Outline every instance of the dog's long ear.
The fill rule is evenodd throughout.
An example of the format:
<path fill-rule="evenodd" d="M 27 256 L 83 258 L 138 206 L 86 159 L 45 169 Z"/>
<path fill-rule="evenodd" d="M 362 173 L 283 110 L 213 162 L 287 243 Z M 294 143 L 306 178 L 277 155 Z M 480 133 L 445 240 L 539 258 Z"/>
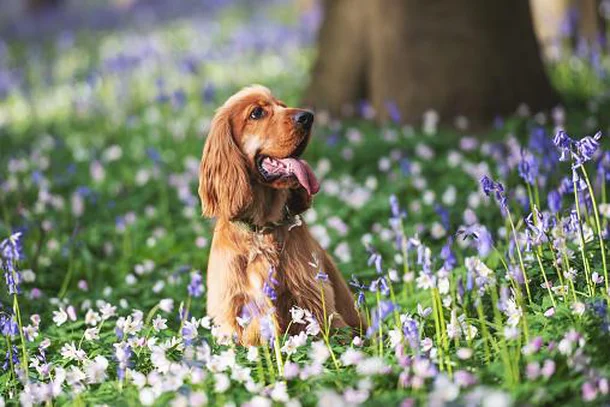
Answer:
<path fill-rule="evenodd" d="M 218 217 L 233 219 L 252 202 L 252 192 L 245 158 L 233 137 L 230 120 L 230 111 L 222 107 L 216 114 L 212 121 L 210 130 L 203 151 L 200 167 L 198 190 L 202 205 L 202 214 L 207 217 Z"/>

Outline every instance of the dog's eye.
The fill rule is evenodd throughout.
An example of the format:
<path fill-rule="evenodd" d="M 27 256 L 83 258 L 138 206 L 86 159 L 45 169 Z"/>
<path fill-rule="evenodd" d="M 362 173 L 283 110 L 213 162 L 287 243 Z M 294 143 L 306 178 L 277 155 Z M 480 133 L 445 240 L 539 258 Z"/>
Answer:
<path fill-rule="evenodd" d="M 265 112 L 263 108 L 261 107 L 257 107 L 253 109 L 250 115 L 250 118 L 254 120 L 258 120 L 262 118 L 264 116 Z"/>

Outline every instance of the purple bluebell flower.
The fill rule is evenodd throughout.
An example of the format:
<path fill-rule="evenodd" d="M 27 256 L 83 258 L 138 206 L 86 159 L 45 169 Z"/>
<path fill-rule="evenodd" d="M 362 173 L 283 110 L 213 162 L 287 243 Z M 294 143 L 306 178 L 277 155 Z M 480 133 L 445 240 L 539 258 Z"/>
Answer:
<path fill-rule="evenodd" d="M 119 380 L 123 380 L 125 377 L 126 370 L 130 365 L 130 361 L 132 354 L 130 345 L 126 342 L 114 343 L 115 351 L 114 355 L 117 362 L 117 375 Z"/>
<path fill-rule="evenodd" d="M 537 210 L 537 208 L 534 208 L 534 211 L 525 218 L 525 222 L 528 228 L 527 232 L 530 232 L 531 242 L 535 247 L 543 243 L 547 240 L 546 237 L 545 228 L 546 222 L 544 214 Z"/>
<path fill-rule="evenodd" d="M 4 272 L 5 279 L 7 286 L 9 295 L 18 294 L 20 293 L 20 288 L 21 276 L 17 268 L 17 262 L 23 258 L 22 232 L 17 232 L 0 242 L 0 264 Z"/>
<path fill-rule="evenodd" d="M 380 291 L 383 295 L 387 296 L 390 292 L 390 287 L 387 280 L 385 276 L 382 276 L 372 281 L 369 288 L 371 292 L 373 292 Z"/>
<path fill-rule="evenodd" d="M 349 285 L 357 290 L 357 300 L 356 302 L 358 306 L 362 305 L 363 304 L 365 300 L 365 296 L 364 292 L 367 288 L 364 284 L 359 281 L 353 274 L 352 276 Z"/>
<path fill-rule="evenodd" d="M 212 103 L 214 100 L 216 92 L 216 89 L 214 85 L 210 83 L 207 83 L 203 88 L 201 94 L 204 103 Z"/>
<path fill-rule="evenodd" d="M 479 225 L 474 225 L 472 226 L 464 227 L 460 228 L 456 234 L 456 236 L 462 236 L 463 239 L 469 238 L 469 237 L 474 239 L 476 248 L 478 252 L 479 256 L 484 257 L 488 256 L 493 249 L 493 241 L 492 237 L 490 233 L 485 226 Z"/>
<path fill-rule="evenodd" d="M 526 150 L 522 150 L 521 155 L 521 159 L 518 166 L 519 175 L 525 182 L 531 185 L 534 185 L 539 174 L 539 167 L 538 162 L 535 156 Z"/>
<path fill-rule="evenodd" d="M 445 230 L 449 230 L 450 228 L 450 217 L 449 212 L 445 207 L 440 204 L 436 203 L 438 204 L 435 204 L 434 209 L 436 213 L 440 218 L 441 219 L 441 223 L 445 229 Z"/>
<path fill-rule="evenodd" d="M 499 182 L 495 182 L 490 178 L 486 176 L 483 176 L 480 181 L 483 191 L 488 197 L 493 193 L 497 202 L 503 210 L 507 210 L 507 199 L 505 195 L 505 190 L 503 185 Z"/>
<path fill-rule="evenodd" d="M 404 176 L 406 176 L 410 175 L 411 171 L 411 163 L 408 158 L 404 157 L 400 159 L 399 165 L 401 172 Z"/>
<path fill-rule="evenodd" d="M 422 244 L 417 247 L 417 264 L 422 266 L 423 271 L 429 275 L 432 271 L 431 252 L 429 248 Z"/>
<path fill-rule="evenodd" d="M 551 213 L 556 214 L 560 212 L 561 211 L 562 203 L 562 195 L 556 190 L 551 190 L 548 194 L 547 199 L 548 205 L 551 212 Z"/>
<path fill-rule="evenodd" d="M 191 276 L 191 280 L 187 288 L 189 295 L 195 298 L 200 297 L 203 293 L 204 289 L 202 276 L 198 271 L 194 271 Z"/>
<path fill-rule="evenodd" d="M 9 369 L 11 365 L 11 360 L 13 366 L 18 366 L 20 363 L 19 355 L 19 351 L 17 347 L 13 344 L 11 351 L 7 350 L 5 354 L 5 359 L 2 368 L 5 372 Z"/>
<path fill-rule="evenodd" d="M 447 239 L 447 243 L 442 247 L 440 256 L 444 261 L 443 265 L 443 269 L 450 271 L 454 269 L 457 263 L 457 259 L 455 255 L 451 249 L 453 243 L 453 239 L 451 237 Z"/>
<path fill-rule="evenodd" d="M 267 279 L 264 283 L 263 288 L 263 294 L 273 302 L 277 299 L 277 294 L 275 288 L 278 284 L 278 282 L 274 275 L 275 275 L 275 268 L 272 266 L 270 266 Z"/>
<path fill-rule="evenodd" d="M 548 171 L 553 170 L 557 165 L 559 161 L 559 156 L 551 138 L 549 136 L 546 130 L 542 126 L 537 126 L 530 132 L 530 136 L 528 144 L 528 148 L 538 156 L 538 162 L 542 164 L 540 167 Z M 543 172 L 539 171 L 541 177 Z"/>
<path fill-rule="evenodd" d="M 597 169 L 598 174 L 602 181 L 603 182 L 610 181 L 610 151 L 604 151 L 601 156 L 598 162 Z"/>
<path fill-rule="evenodd" d="M 564 130 L 559 130 L 553 138 L 553 142 L 559 151 L 560 155 L 559 161 L 566 161 L 570 158 L 572 146 L 574 142 L 567 134 Z"/>
<path fill-rule="evenodd" d="M 372 319 L 371 324 L 367 330 L 367 336 L 369 337 L 379 330 L 381 323 L 398 307 L 393 302 L 388 300 L 385 300 L 380 302 L 378 306 L 374 308 L 371 312 L 371 317 Z"/>
<path fill-rule="evenodd" d="M 419 330 L 417 321 L 414 319 L 409 317 L 404 320 L 403 326 L 403 333 L 408 342 L 412 349 L 414 349 L 417 353 L 419 350 Z"/>
<path fill-rule="evenodd" d="M 595 135 L 591 136 L 586 136 L 579 140 L 574 143 L 575 150 L 575 154 L 576 166 L 581 165 L 591 160 L 598 149 L 600 144 L 599 141 L 601 139 L 602 133 L 598 131 Z"/>
<path fill-rule="evenodd" d="M 10 315 L 0 314 L 0 333 L 4 336 L 12 337 L 18 335 L 19 331 L 18 329 L 18 325 L 15 319 L 14 315 Z"/>
<path fill-rule="evenodd" d="M 369 251 L 369 258 L 367 263 L 369 266 L 374 264 L 375 266 L 376 271 L 379 275 L 383 273 L 382 262 L 382 257 L 372 246 L 368 245 L 367 248 L 368 253 Z"/>
<path fill-rule="evenodd" d="M 401 114 L 399 109 L 396 103 L 393 101 L 388 100 L 385 104 L 388 114 L 390 118 L 394 123 L 399 124 L 401 123 Z"/>
<path fill-rule="evenodd" d="M 260 320 L 260 329 L 262 338 L 266 340 L 272 347 L 275 340 L 276 331 L 275 330 L 275 325 L 272 316 L 270 314 L 263 316 Z"/>

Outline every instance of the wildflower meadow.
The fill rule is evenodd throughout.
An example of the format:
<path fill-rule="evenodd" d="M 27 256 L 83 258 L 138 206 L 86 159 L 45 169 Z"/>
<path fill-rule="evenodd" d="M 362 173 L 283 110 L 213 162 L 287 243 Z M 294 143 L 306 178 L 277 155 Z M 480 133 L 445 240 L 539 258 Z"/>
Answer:
<path fill-rule="evenodd" d="M 197 188 L 201 151 L 214 110 L 239 88 L 252 83 L 264 84 L 289 105 L 298 107 L 312 62 L 319 11 L 297 12 L 283 0 L 262 1 L 257 5 L 200 0 L 204 14 L 185 12 L 142 28 L 106 29 L 116 22 L 111 14 L 100 12 L 84 21 L 65 20 L 71 30 L 45 31 L 45 26 L 20 26 L 21 36 L 0 41 L 0 265 L 3 275 L 0 293 L 0 405 L 335 406 L 377 405 L 424 406 L 605 405 L 610 404 L 610 280 L 610 228 L 609 55 L 592 48 L 560 52 L 548 64 L 550 78 L 563 95 L 563 103 L 545 115 L 524 106 L 484 131 L 470 130 L 465 116 L 457 119 L 453 127 L 443 127 L 436 111 L 428 111 L 416 126 L 371 121 L 375 113 L 364 100 L 350 118 L 337 119 L 319 110 L 306 156 L 322 186 L 311 208 L 302 215 L 318 241 L 333 257 L 355 294 L 354 300 L 370 324 L 354 337 L 347 331 L 330 331 L 328 321 L 317 321 L 307 309 L 292 309 L 292 323 L 307 327 L 298 336 L 275 332 L 263 347 L 244 347 L 218 335 L 214 322 L 205 314 L 205 275 L 214 222 L 202 218 Z M 31 41 L 30 35 L 45 35 L 45 47 Z M 89 30 L 90 21 L 98 21 L 100 27 Z"/>

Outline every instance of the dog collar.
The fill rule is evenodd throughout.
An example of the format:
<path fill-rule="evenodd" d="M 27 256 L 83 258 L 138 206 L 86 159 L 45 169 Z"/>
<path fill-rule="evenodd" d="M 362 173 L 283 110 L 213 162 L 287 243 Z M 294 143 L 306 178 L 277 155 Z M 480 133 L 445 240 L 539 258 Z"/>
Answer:
<path fill-rule="evenodd" d="M 250 220 L 238 220 L 232 221 L 233 224 L 246 231 L 251 233 L 260 234 L 267 234 L 272 233 L 276 229 L 284 226 L 288 226 L 288 231 L 291 231 L 293 228 L 301 226 L 303 222 L 300 215 L 291 215 L 286 207 L 286 215 L 284 219 L 280 221 L 276 222 L 270 222 L 263 225 L 259 225 L 255 224 Z"/>

